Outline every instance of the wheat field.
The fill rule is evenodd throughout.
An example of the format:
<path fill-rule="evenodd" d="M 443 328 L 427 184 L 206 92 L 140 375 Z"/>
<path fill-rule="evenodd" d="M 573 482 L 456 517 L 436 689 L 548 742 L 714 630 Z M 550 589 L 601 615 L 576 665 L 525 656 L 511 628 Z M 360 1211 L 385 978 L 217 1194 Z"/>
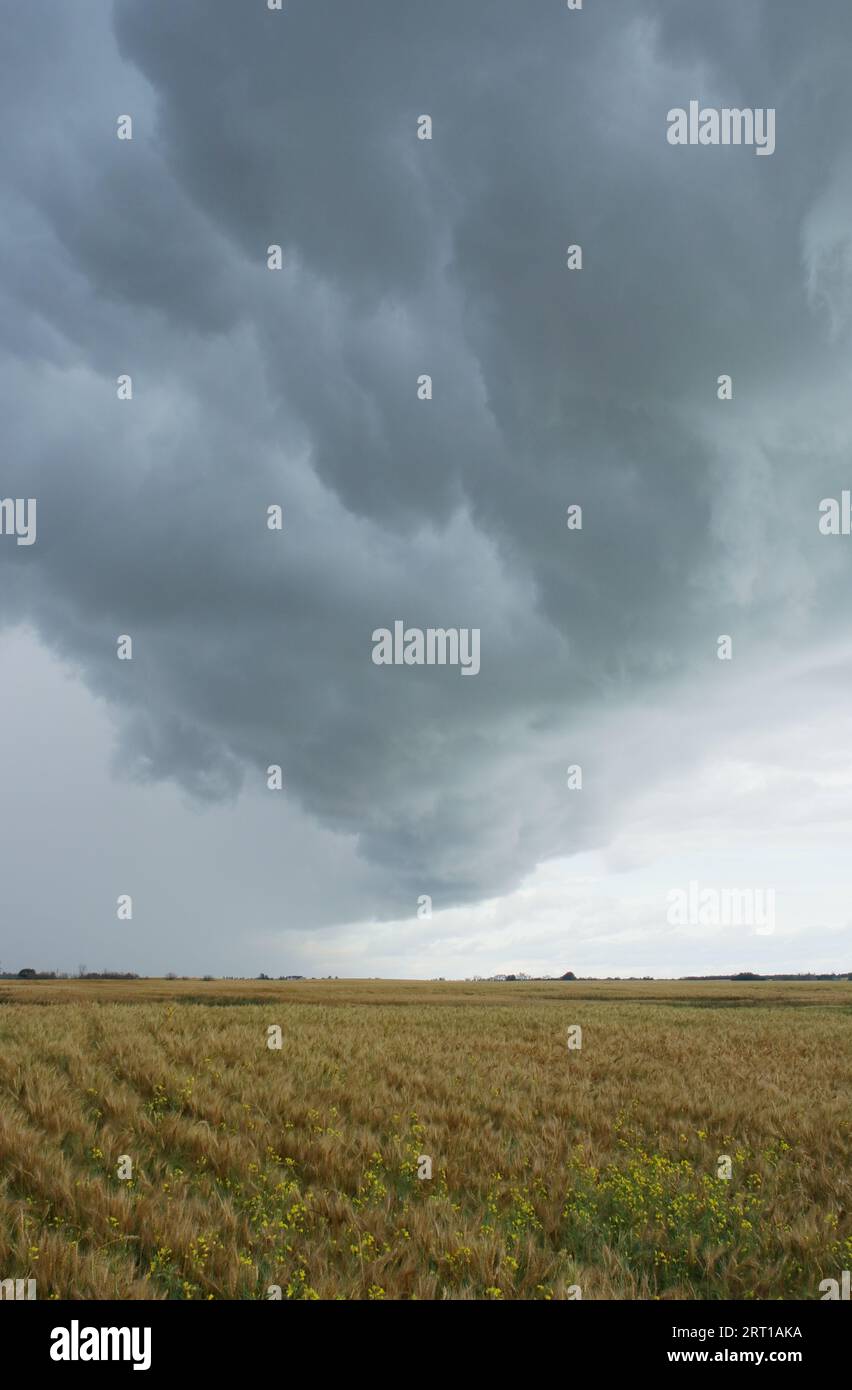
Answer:
<path fill-rule="evenodd" d="M 0 1278 L 35 1278 L 39 1299 L 570 1299 L 819 1299 L 819 1283 L 852 1267 L 852 1028 L 852 983 L 538 983 L 87 981 L 0 981 Z"/>

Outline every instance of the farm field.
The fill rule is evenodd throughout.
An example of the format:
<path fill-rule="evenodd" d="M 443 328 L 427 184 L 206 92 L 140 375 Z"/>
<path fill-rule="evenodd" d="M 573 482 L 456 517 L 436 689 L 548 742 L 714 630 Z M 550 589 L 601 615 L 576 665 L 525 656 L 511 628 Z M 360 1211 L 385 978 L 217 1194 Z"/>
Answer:
<path fill-rule="evenodd" d="M 267 1299 L 280 1287 L 282 1299 L 569 1299 L 820 1299 L 819 1283 L 852 1267 L 852 983 L 425 983 L 402 981 L 57 981 L 0 981 L 0 1278 L 34 1278 L 39 1299 Z M 582 1028 L 582 1047 L 568 1048 L 568 1030 Z M 273 1028 L 281 1028 L 281 1049 L 267 1046 Z"/>

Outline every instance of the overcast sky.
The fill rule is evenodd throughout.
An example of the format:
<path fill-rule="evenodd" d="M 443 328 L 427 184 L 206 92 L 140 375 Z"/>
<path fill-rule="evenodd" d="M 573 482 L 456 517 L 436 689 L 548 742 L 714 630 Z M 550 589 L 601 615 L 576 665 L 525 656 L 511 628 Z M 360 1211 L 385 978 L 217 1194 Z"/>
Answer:
<path fill-rule="evenodd" d="M 586 0 L 581 12 L 551 0 L 285 0 L 282 13 L 257 0 L 34 0 L 6 14 L 0 51 L 3 157 L 0 498 L 37 498 L 36 543 L 0 535 L 0 967 L 450 977 L 499 973 L 658 974 L 852 969 L 852 537 L 820 534 L 820 501 L 852 487 L 852 11 L 847 0 Z M 776 111 L 775 151 L 668 143 L 666 114 L 690 104 Z M 372 632 L 394 625 L 479 629 L 482 668 L 374 665 Z M 776 893 L 775 929 L 670 921 L 670 894 L 689 885 Z M 119 895 L 132 895 L 133 920 L 117 920 Z M 132 376 L 133 400 L 117 399 L 119 375 Z M 417 399 L 420 375 L 433 377 L 433 400 Z M 284 529 L 269 531 L 266 508 L 278 504 Z M 267 268 L 267 247 L 279 244 L 284 269 Z M 733 378 L 733 400 L 718 399 L 719 375 Z M 568 766 L 582 766 L 582 791 L 567 787 Z M 732 637 L 732 660 L 717 659 L 719 635 Z M 116 138 L 121 115 L 132 116 L 132 141 Z M 432 140 L 416 138 L 420 116 L 432 116 Z M 571 505 L 582 506 L 582 530 L 565 526 Z M 133 637 L 133 660 L 116 657 L 123 634 Z M 572 244 L 582 245 L 582 270 L 565 264 Z M 277 763 L 284 790 L 266 786 Z"/>

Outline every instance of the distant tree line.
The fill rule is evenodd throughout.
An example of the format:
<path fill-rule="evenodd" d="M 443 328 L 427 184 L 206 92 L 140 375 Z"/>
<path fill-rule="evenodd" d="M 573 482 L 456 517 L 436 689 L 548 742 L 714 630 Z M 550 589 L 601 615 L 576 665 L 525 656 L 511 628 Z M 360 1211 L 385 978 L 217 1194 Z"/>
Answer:
<path fill-rule="evenodd" d="M 15 972 L 0 972 L 0 978 L 13 979 L 35 979 L 42 980 L 75 978 L 88 979 L 122 980 L 139 979 L 139 975 L 132 972 L 117 972 L 110 971 L 94 972 L 82 971 L 72 977 L 68 972 L 44 971 L 27 967 Z"/>

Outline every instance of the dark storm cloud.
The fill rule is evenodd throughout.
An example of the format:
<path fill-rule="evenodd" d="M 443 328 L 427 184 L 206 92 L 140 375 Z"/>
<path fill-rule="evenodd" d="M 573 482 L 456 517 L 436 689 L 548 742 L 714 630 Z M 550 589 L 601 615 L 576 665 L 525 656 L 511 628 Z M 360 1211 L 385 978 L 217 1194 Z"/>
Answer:
<path fill-rule="evenodd" d="M 292 0 L 281 15 L 244 0 L 122 1 L 62 15 L 37 2 L 19 17 L 6 100 L 22 134 L 10 151 L 10 277 L 5 302 L 7 458 L 3 494 L 39 497 L 39 543 L 28 556 L 2 551 L 5 621 L 24 616 L 125 714 L 124 762 L 138 777 L 175 778 L 200 799 L 226 796 L 280 762 L 288 792 L 327 826 L 351 834 L 386 873 L 388 911 L 422 890 L 460 899 L 500 892 L 540 860 L 601 842 L 634 770 L 628 702 L 712 663 L 719 631 L 767 643 L 786 623 L 806 562 L 813 576 L 806 618 L 816 626 L 837 571 L 812 539 L 814 501 L 837 485 L 850 429 L 842 421 L 838 333 L 819 302 L 826 274 L 842 281 L 846 82 L 838 58 L 852 39 L 852 13 L 824 3 L 818 31 L 801 5 L 687 7 L 669 2 L 594 4 L 575 14 L 555 3 Z M 767 160 L 746 149 L 674 149 L 665 143 L 666 110 L 690 102 L 778 107 L 778 150 Z M 482 673 L 372 666 L 370 633 L 400 617 L 410 624 L 482 628 Z M 564 766 L 577 760 L 587 771 L 582 800 L 564 792 Z M 646 778 L 678 753 L 662 744 L 640 754 Z M 826 427 L 797 439 L 789 421 L 796 406 Z M 133 373 L 133 405 L 115 401 L 115 376 Z M 718 373 L 734 375 L 734 403 L 715 402 Z M 284 506 L 284 535 L 265 530 L 265 508 Z M 133 634 L 134 663 L 116 662 L 115 638 Z M 584 531 L 565 532 L 565 507 L 583 505 Z M 435 401 L 416 401 L 419 373 L 435 376 Z M 115 118 L 134 115 L 134 141 L 115 140 Z M 266 271 L 268 244 L 284 246 L 285 271 Z M 565 269 L 566 246 L 583 244 L 584 271 Z M 786 502 L 784 536 L 760 514 Z M 433 142 L 415 140 L 419 114 L 434 117 Z"/>

